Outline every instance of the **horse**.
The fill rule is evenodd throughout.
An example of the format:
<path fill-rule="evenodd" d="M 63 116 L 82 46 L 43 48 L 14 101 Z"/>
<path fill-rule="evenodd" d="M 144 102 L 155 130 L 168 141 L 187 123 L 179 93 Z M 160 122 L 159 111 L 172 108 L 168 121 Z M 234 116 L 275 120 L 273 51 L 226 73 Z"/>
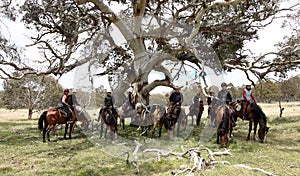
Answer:
<path fill-rule="evenodd" d="M 152 126 L 154 129 L 152 127 L 152 137 L 153 137 L 155 128 L 158 124 L 158 122 L 160 119 L 160 117 L 155 117 L 157 116 L 153 114 L 156 113 L 157 115 L 159 110 L 159 112 L 163 112 L 163 110 L 160 110 L 160 106 L 158 105 L 149 105 L 147 106 L 141 103 L 137 103 L 136 106 L 136 112 L 140 118 L 139 119 L 136 119 L 136 121 L 139 127 L 140 128 L 142 129 L 141 134 L 142 135 L 148 135 L 148 131 L 150 131 Z"/>
<path fill-rule="evenodd" d="M 65 128 L 64 139 L 66 139 L 66 136 L 68 129 L 69 124 L 67 123 L 68 121 L 68 119 L 61 114 L 64 113 L 60 111 L 63 111 L 57 107 L 53 107 L 43 112 L 40 117 L 38 121 L 38 128 L 41 130 L 43 130 L 43 142 L 46 142 L 45 138 L 46 132 L 47 134 L 47 138 L 50 143 L 50 131 L 54 129 L 57 124 L 66 124 Z M 75 114 L 73 108 L 71 108 L 72 110 L 72 119 L 71 117 L 72 123 L 70 124 L 69 139 L 73 138 L 71 136 L 71 135 L 74 125 L 77 119 Z M 67 96 L 67 98 L 66 102 L 72 107 L 73 105 L 72 98 L 72 94 L 71 94 Z"/>
<path fill-rule="evenodd" d="M 203 113 L 204 109 L 203 101 L 200 101 L 200 102 L 193 104 L 189 107 L 189 114 L 188 112 L 187 116 L 191 116 L 192 118 L 192 126 L 194 123 L 194 116 L 196 116 L 196 125 L 199 126 L 200 124 L 201 117 Z"/>
<path fill-rule="evenodd" d="M 176 124 L 177 123 L 181 113 L 182 113 L 183 110 L 182 109 L 179 105 L 175 105 L 173 106 L 169 106 L 167 110 L 168 113 L 166 119 L 167 117 L 167 122 L 165 122 L 165 127 L 169 135 L 169 138 L 172 139 L 173 137 L 173 130 Z M 179 136 L 179 127 L 181 126 L 178 126 L 177 136 L 178 134 Z M 187 117 L 186 115 L 183 117 Z M 171 108 L 173 109 L 170 109 Z M 187 123 L 187 120 L 186 121 Z"/>
<path fill-rule="evenodd" d="M 221 144 L 223 147 L 227 147 L 228 145 L 228 140 L 229 142 L 228 136 L 228 132 L 230 137 L 232 134 L 232 126 L 231 117 L 232 113 L 230 107 L 227 105 L 225 104 L 220 107 L 219 108 L 216 115 L 217 134 L 217 143 L 218 145 L 220 143 L 219 139 L 221 139 Z"/>
<path fill-rule="evenodd" d="M 85 109 L 80 106 L 76 105 L 74 105 L 74 112 L 78 121 L 82 122 L 81 127 L 86 130 L 87 129 L 89 128 L 90 124 L 90 123 L 92 120 L 88 113 L 85 110 Z"/>
<path fill-rule="evenodd" d="M 116 136 L 118 131 L 117 124 L 118 119 L 119 115 L 113 113 L 111 108 L 103 108 L 99 111 L 98 115 L 98 119 L 97 117 L 98 122 L 100 122 L 100 138 L 102 138 L 103 128 L 104 122 L 106 125 L 106 127 L 104 137 L 106 140 L 106 136 L 108 127 L 110 128 L 110 132 L 112 141 L 114 141 L 114 140 Z"/>
<path fill-rule="evenodd" d="M 123 104 L 118 108 L 116 108 L 117 112 L 118 112 L 120 119 L 121 126 L 124 131 L 125 127 L 125 118 L 131 118 L 131 124 L 135 124 L 136 123 L 136 119 L 137 113 L 134 108 L 132 108 L 130 104 L 128 103 L 130 102 L 126 102 Z"/>
<path fill-rule="evenodd" d="M 250 140 L 250 135 L 252 128 L 252 123 L 254 123 L 254 132 L 253 139 L 256 140 L 256 134 L 257 126 L 259 123 L 259 128 L 258 133 L 260 141 L 262 144 L 265 140 L 265 138 L 269 130 L 269 127 L 267 127 L 266 115 L 265 114 L 262 110 L 261 107 L 254 102 L 252 102 L 247 106 L 247 110 L 249 119 L 249 129 L 247 137 L 247 140 Z"/>

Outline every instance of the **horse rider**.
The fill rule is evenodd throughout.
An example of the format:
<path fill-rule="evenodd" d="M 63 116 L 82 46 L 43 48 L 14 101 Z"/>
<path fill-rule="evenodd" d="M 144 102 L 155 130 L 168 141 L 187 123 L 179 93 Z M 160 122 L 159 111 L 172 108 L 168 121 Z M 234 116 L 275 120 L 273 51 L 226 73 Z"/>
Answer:
<path fill-rule="evenodd" d="M 178 86 L 176 86 L 174 90 L 171 94 L 169 98 L 170 105 L 169 105 L 167 113 L 167 117 L 171 119 L 173 113 L 176 114 L 176 118 L 178 118 L 180 114 L 181 105 L 183 101 L 183 96 L 181 92 L 180 91 L 180 87 Z"/>
<path fill-rule="evenodd" d="M 67 98 L 69 94 L 69 92 L 70 92 L 68 88 L 64 89 L 64 91 L 62 97 L 61 95 L 60 101 L 62 105 L 62 110 L 67 114 L 66 117 L 68 120 L 67 124 L 68 123 L 72 123 L 74 121 L 71 121 L 72 115 L 72 111 L 70 106 L 67 102 Z"/>
<path fill-rule="evenodd" d="M 242 103 L 243 109 L 242 115 L 244 116 L 241 118 L 246 119 L 247 117 L 247 112 L 246 110 L 248 105 L 249 105 L 251 100 L 255 102 L 256 102 L 256 98 L 255 98 L 251 88 L 251 86 L 252 85 L 248 84 L 243 91 L 243 99 Z"/>
<path fill-rule="evenodd" d="M 106 94 L 106 96 L 104 100 L 104 107 L 100 110 L 106 110 L 104 111 L 111 110 L 112 114 L 115 114 L 113 115 L 117 114 L 116 110 L 115 109 L 113 103 L 114 105 L 114 98 L 111 93 L 109 90 Z"/>
<path fill-rule="evenodd" d="M 230 104 L 231 101 L 232 103 L 232 97 L 230 92 L 227 88 L 227 85 L 224 81 L 221 85 L 221 89 L 222 88 L 218 93 L 218 96 L 217 96 L 220 102 L 221 101 L 222 103 L 226 103 L 232 112 L 234 112 L 234 111 L 229 104 Z M 235 116 L 231 115 L 232 126 L 235 127 L 236 125 L 234 118 L 234 117 Z"/>

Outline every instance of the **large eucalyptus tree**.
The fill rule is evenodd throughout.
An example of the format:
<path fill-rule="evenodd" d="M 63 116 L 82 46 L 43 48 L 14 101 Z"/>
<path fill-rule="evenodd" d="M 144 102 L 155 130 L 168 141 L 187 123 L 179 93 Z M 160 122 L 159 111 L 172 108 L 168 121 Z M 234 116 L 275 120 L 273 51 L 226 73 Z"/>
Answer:
<path fill-rule="evenodd" d="M 38 60 L 38 67 L 33 67 L 20 58 L 17 65 L 8 58 L 1 59 L 1 77 L 8 78 L 13 78 L 11 70 L 20 72 L 22 76 L 28 74 L 47 74 L 62 75 L 81 65 L 86 64 L 90 67 L 104 67 L 95 75 L 103 75 L 108 74 L 114 91 L 122 95 L 130 85 L 134 86 L 137 101 L 148 103 L 149 92 L 158 86 L 174 87 L 174 82 L 183 75 L 193 74 L 195 79 L 204 78 L 208 67 L 218 74 L 236 69 L 242 70 L 247 74 L 252 73 L 260 79 L 265 78 L 267 74 L 272 72 L 283 73 L 291 69 L 299 68 L 299 43 L 286 43 L 291 49 L 277 52 L 273 58 L 263 56 L 255 57 L 244 49 L 245 43 L 257 37 L 257 31 L 271 23 L 277 17 L 280 12 L 292 10 L 299 8 L 299 4 L 292 4 L 287 8 L 281 8 L 279 0 L 193 0 L 110 0 L 27 0 L 19 12 L 23 14 L 23 21 L 27 27 L 35 31 L 32 36 L 33 44 L 38 46 L 43 53 L 43 60 Z M 163 76 L 149 83 L 149 75 L 154 71 L 158 71 Z M 2 69 L 7 66 L 11 69 Z"/>

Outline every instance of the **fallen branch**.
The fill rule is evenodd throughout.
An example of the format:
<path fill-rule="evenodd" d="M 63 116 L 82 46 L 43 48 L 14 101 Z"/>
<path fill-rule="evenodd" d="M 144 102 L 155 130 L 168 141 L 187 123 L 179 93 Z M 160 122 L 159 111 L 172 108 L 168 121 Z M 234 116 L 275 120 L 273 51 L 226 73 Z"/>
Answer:
<path fill-rule="evenodd" d="M 196 148 L 192 148 L 182 153 L 178 153 L 170 151 L 167 152 L 159 149 L 145 149 L 142 153 L 153 152 L 157 153 L 158 159 L 159 162 L 161 157 L 175 156 L 178 158 L 188 158 L 190 159 L 191 167 L 180 169 L 176 171 L 171 171 L 172 175 L 180 175 L 184 173 L 189 172 L 189 174 L 191 174 L 196 171 L 205 170 L 208 166 L 216 164 L 226 164 L 230 165 L 230 163 L 226 161 L 216 161 L 214 157 L 215 156 L 229 155 L 232 156 L 232 154 L 226 149 L 222 152 L 214 152 L 208 148 L 204 148 L 200 149 Z M 205 158 L 201 156 L 201 151 L 203 151 L 204 150 L 208 152 L 208 159 Z"/>
<path fill-rule="evenodd" d="M 234 167 L 239 167 L 244 168 L 249 170 L 258 171 L 263 173 L 269 176 L 274 176 L 275 174 L 271 172 L 266 171 L 260 168 L 253 168 L 247 165 L 241 164 L 237 164 L 235 165 L 231 165 Z"/>

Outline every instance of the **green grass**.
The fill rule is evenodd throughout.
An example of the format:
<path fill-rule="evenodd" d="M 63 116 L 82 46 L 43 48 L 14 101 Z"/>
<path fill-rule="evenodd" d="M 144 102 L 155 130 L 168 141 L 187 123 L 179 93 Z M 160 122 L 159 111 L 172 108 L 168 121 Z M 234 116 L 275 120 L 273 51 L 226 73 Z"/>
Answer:
<path fill-rule="evenodd" d="M 77 176 L 96 175 L 171 175 L 171 171 L 176 171 L 180 168 L 190 166 L 190 162 L 187 158 L 163 157 L 158 161 L 155 154 L 147 154 L 139 155 L 137 162 L 141 171 L 137 174 L 134 166 L 130 164 L 126 164 L 126 154 L 119 157 L 112 157 L 117 152 L 122 153 L 122 151 L 114 151 L 113 147 L 109 148 L 110 142 L 106 142 L 106 148 L 100 148 L 104 146 L 96 146 L 94 142 L 101 139 L 91 140 L 84 135 L 80 129 L 75 128 L 72 140 L 62 140 L 63 130 L 59 131 L 59 136 L 51 135 L 52 142 L 42 143 L 42 134 L 37 128 L 37 119 L 33 120 L 17 120 L 0 121 L 0 149 L 1 153 L 0 162 L 0 175 L 72 175 Z M 224 160 L 229 161 L 231 165 L 240 164 L 244 164 L 254 167 L 260 168 L 278 175 L 300 175 L 300 121 L 300 116 L 292 116 L 279 119 L 271 115 L 268 122 L 270 129 L 266 143 L 261 144 L 257 141 L 246 141 L 248 126 L 247 122 L 239 120 L 238 125 L 234 130 L 233 134 L 234 136 L 228 148 L 233 155 L 229 156 L 215 157 L 219 161 Z M 201 127 L 194 127 L 188 138 L 179 143 L 175 151 L 178 153 L 193 147 L 207 147 L 214 151 L 222 151 L 225 150 L 215 143 L 216 139 L 215 136 L 209 141 L 202 144 L 204 146 L 199 146 L 200 135 L 204 127 L 203 121 Z M 248 170 L 241 168 L 219 164 L 209 167 L 203 171 L 195 173 L 195 175 L 207 175 L 211 176 L 218 175 L 263 175 L 262 173 Z M 126 126 L 125 130 L 120 130 L 120 136 L 132 140 L 140 137 L 136 129 Z M 157 139 L 156 143 L 165 143 L 166 132 L 161 139 Z M 206 159 L 207 154 L 204 150 L 202 154 Z M 118 149 L 126 151 L 126 148 L 119 147 Z M 146 136 L 139 139 L 142 140 L 147 140 Z M 135 159 L 130 155 L 130 161 Z M 206 122 L 206 117 L 201 120 Z M 142 150 L 149 146 L 143 146 Z"/>

